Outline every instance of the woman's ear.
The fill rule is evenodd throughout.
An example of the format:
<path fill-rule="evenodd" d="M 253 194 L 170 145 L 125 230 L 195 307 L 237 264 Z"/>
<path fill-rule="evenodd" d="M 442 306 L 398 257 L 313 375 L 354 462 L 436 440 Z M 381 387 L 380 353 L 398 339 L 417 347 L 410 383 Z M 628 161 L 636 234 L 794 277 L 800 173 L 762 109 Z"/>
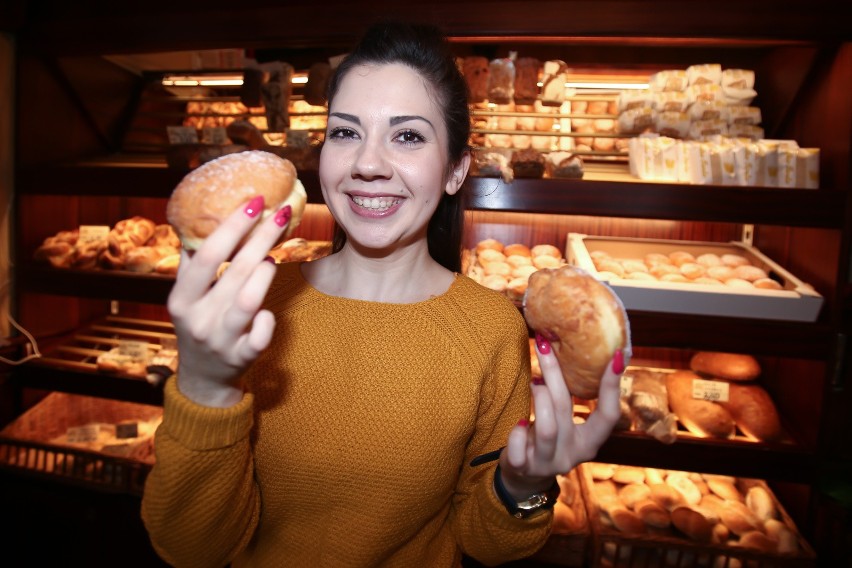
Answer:
<path fill-rule="evenodd" d="M 453 195 L 458 192 L 467 176 L 471 160 L 471 156 L 470 151 L 465 151 L 458 163 L 454 166 L 446 183 L 445 192 L 450 195 Z"/>

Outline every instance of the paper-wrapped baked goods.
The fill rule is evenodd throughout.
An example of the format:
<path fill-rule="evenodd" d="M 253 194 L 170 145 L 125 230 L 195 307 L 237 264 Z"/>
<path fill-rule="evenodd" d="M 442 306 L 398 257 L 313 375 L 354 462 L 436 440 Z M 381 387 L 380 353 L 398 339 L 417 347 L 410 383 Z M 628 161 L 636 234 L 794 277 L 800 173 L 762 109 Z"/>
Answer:
<path fill-rule="evenodd" d="M 673 443 L 677 437 L 677 418 L 669 408 L 669 399 L 666 387 L 666 381 L 664 373 L 647 369 L 628 368 L 624 375 L 630 379 L 630 392 L 626 397 L 630 412 L 633 426 L 636 430 L 644 432 L 662 442 L 668 444 Z"/>
<path fill-rule="evenodd" d="M 538 81 L 541 68 L 541 61 L 532 57 L 521 57 L 515 61 L 514 102 L 520 105 L 532 105 L 538 99 L 539 93 Z"/>
<path fill-rule="evenodd" d="M 488 86 L 488 98 L 490 102 L 497 104 L 507 104 L 513 102 L 514 98 L 514 87 L 516 70 L 514 61 L 509 58 L 499 58 L 493 60 L 489 63 Z"/>
<path fill-rule="evenodd" d="M 487 58 L 480 56 L 468 56 L 463 59 L 462 72 L 469 89 L 470 102 L 475 103 L 488 100 L 489 68 L 489 62 Z"/>
<path fill-rule="evenodd" d="M 561 106 L 566 97 L 565 87 L 566 79 L 567 67 L 564 61 L 558 60 L 550 60 L 545 62 L 543 66 L 542 83 L 540 98 L 542 103 L 546 106 Z"/>
<path fill-rule="evenodd" d="M 515 178 L 542 178 L 545 170 L 545 160 L 544 156 L 541 152 L 531 149 L 518 150 L 513 152 L 510 159 L 510 164 Z"/>
<path fill-rule="evenodd" d="M 546 163 L 546 170 L 549 177 L 556 178 L 564 178 L 579 179 L 583 177 L 584 173 L 584 164 L 582 158 L 570 152 L 556 151 L 547 154 Z"/>

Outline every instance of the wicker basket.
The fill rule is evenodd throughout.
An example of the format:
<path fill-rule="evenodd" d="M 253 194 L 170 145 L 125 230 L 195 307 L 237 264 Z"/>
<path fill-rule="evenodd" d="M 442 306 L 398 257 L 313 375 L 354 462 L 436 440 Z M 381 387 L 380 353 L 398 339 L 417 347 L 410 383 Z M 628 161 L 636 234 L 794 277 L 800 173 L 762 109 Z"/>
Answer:
<path fill-rule="evenodd" d="M 162 417 L 162 408 L 154 406 L 56 392 L 52 392 L 6 427 L 0 433 L 0 468 L 19 473 L 92 488 L 109 492 L 141 494 L 145 478 L 153 462 L 149 439 L 122 445 L 111 450 L 97 451 L 78 444 L 57 442 L 71 428 L 95 423 L 118 424 L 133 421 L 150 421 Z"/>
<path fill-rule="evenodd" d="M 642 534 L 625 534 L 605 521 L 606 514 L 602 512 L 589 465 L 585 464 L 578 469 L 592 534 L 590 566 L 626 568 L 652 568 L 656 567 L 677 568 L 689 568 L 697 566 L 705 566 L 713 568 L 811 568 L 816 566 L 816 556 L 813 550 L 797 530 L 795 524 L 763 481 L 742 478 L 737 481 L 743 487 L 759 485 L 768 490 L 776 506 L 778 516 L 796 535 L 799 545 L 799 552 L 786 554 L 762 552 L 726 543 L 715 544 L 695 542 L 673 528 L 666 531 L 646 532 Z"/>

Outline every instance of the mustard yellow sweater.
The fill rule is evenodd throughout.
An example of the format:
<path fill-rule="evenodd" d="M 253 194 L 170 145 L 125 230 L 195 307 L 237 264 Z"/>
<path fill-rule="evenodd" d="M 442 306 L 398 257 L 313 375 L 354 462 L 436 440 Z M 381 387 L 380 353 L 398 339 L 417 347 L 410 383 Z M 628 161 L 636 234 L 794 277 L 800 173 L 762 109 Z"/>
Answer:
<path fill-rule="evenodd" d="M 238 405 L 222 410 L 197 405 L 179 393 L 175 377 L 165 384 L 164 420 L 156 436 L 156 464 L 147 480 L 141 513 L 157 552 L 176 567 L 247 566 L 459 567 L 463 552 L 489 565 L 530 555 L 542 546 L 550 531 L 551 512 L 521 520 L 509 515 L 492 490 L 495 463 L 470 467 L 471 458 L 505 445 L 510 428 L 529 415 L 529 352 L 526 326 L 518 310 L 506 298 L 460 275 L 444 295 L 414 304 L 390 304 L 331 297 L 313 289 L 302 277 L 297 263 L 281 265 L 266 302 L 278 320 L 272 345 L 244 377 L 247 393 Z"/>

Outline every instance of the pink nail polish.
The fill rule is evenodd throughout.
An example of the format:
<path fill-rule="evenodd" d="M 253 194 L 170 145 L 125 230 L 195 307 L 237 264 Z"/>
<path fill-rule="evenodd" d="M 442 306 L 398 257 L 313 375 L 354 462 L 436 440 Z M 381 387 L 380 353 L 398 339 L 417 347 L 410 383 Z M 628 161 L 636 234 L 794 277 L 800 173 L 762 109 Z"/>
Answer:
<path fill-rule="evenodd" d="M 612 371 L 616 374 L 622 374 L 625 368 L 624 361 L 624 354 L 622 349 L 618 349 L 615 353 L 613 358 L 612 367 Z"/>
<path fill-rule="evenodd" d="M 290 205 L 286 205 L 277 212 L 274 218 L 275 223 L 280 227 L 284 227 L 285 225 L 289 223 L 292 214 L 292 210 Z"/>
<path fill-rule="evenodd" d="M 545 354 L 549 354 L 551 351 L 551 347 L 549 342 L 538 332 L 536 332 L 535 339 L 537 347 L 540 353 Z"/>
<path fill-rule="evenodd" d="M 526 427 L 529 425 L 529 421 L 526 419 L 522 419 L 518 421 L 518 426 L 525 427 Z"/>
<path fill-rule="evenodd" d="M 545 384 L 544 378 L 540 377 L 533 377 L 532 382 L 533 386 L 534 385 L 540 386 Z"/>
<path fill-rule="evenodd" d="M 269 255 L 267 255 L 263 260 L 272 264 L 276 264 L 275 258 Z"/>
<path fill-rule="evenodd" d="M 264 208 L 264 198 L 262 195 L 258 195 L 250 200 L 246 206 L 244 210 L 246 215 L 252 218 L 256 217 Z"/>

